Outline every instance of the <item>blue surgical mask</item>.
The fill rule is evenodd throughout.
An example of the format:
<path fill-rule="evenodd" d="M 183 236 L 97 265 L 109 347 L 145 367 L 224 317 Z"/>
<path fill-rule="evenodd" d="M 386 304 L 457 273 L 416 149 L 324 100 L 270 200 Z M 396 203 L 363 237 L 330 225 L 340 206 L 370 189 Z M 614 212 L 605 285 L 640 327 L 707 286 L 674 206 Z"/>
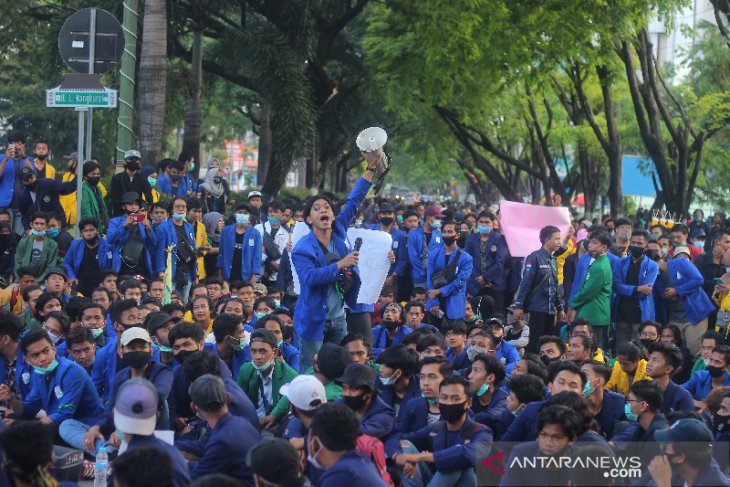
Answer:
<path fill-rule="evenodd" d="M 273 360 L 275 359 L 272 358 L 261 366 L 256 366 L 252 361 L 252 364 L 256 370 L 260 372 L 262 371 L 266 371 L 273 363 Z"/>
<path fill-rule="evenodd" d="M 32 236 L 37 237 L 43 237 L 46 235 L 46 231 L 44 230 L 40 231 L 33 229 L 31 229 L 31 232 Z"/>
<path fill-rule="evenodd" d="M 278 299 L 274 299 L 275 307 L 278 308 L 281 306 L 281 301 Z"/>
<path fill-rule="evenodd" d="M 170 347 L 165 346 L 158 343 L 157 342 L 158 349 L 159 347 L 160 352 L 171 353 L 173 352 L 173 349 Z"/>
<path fill-rule="evenodd" d="M 195 166 L 194 162 L 193 164 L 192 162 L 188 167 L 188 171 L 191 172 L 194 170 Z"/>
<path fill-rule="evenodd" d="M 60 337 L 54 333 L 50 331 L 47 331 L 47 333 L 50 339 L 52 344 L 54 345 L 59 341 Z"/>
<path fill-rule="evenodd" d="M 396 218 L 397 222 L 402 223 L 404 222 L 404 218 L 403 215 L 397 215 Z"/>
<path fill-rule="evenodd" d="M 389 386 L 394 385 L 397 380 L 397 376 L 396 378 L 397 371 L 389 377 L 386 378 L 381 376 L 380 375 L 379 379 L 383 386 Z"/>
<path fill-rule="evenodd" d="M 629 421 L 637 421 L 638 419 L 638 415 L 632 412 L 631 409 L 631 404 L 626 402 L 625 407 L 625 415 Z"/>
<path fill-rule="evenodd" d="M 492 228 L 493 227 L 487 226 L 478 225 L 477 228 L 478 233 L 484 235 L 488 234 L 491 232 Z"/>
<path fill-rule="evenodd" d="M 185 213 L 173 213 L 172 215 L 175 220 L 180 221 L 184 220 L 186 215 Z"/>
<path fill-rule="evenodd" d="M 725 267 L 725 271 L 726 273 L 730 273 L 730 267 Z"/>
<path fill-rule="evenodd" d="M 694 246 L 699 249 L 703 249 L 704 245 L 705 242 L 702 240 L 698 240 L 694 242 Z"/>
<path fill-rule="evenodd" d="M 485 383 L 477 390 L 476 395 L 478 397 L 480 397 L 487 393 L 489 389 L 489 385 Z"/>
<path fill-rule="evenodd" d="M 236 223 L 239 225 L 244 225 L 248 223 L 250 218 L 250 214 L 237 213 L 235 216 Z"/>
<path fill-rule="evenodd" d="M 283 346 L 283 342 L 284 343 L 283 339 L 282 339 L 277 342 L 277 346 L 280 350 Z"/>
<path fill-rule="evenodd" d="M 60 233 L 60 229 L 58 228 L 54 228 L 56 229 L 50 229 L 46 230 L 46 235 L 51 238 L 57 238 Z"/>
<path fill-rule="evenodd" d="M 358 227 L 362 227 L 363 223 L 363 220 L 356 220 L 355 223 L 355 227 L 360 228 Z"/>
<path fill-rule="evenodd" d="M 422 393 L 421 392 L 421 396 L 428 401 L 429 404 L 433 405 L 438 403 L 438 397 L 428 398 Z"/>
<path fill-rule="evenodd" d="M 441 224 L 441 220 L 437 219 L 434 219 L 431 225 L 432 227 L 437 229 L 440 228 Z"/>
<path fill-rule="evenodd" d="M 92 328 L 91 331 L 92 336 L 94 339 L 95 340 L 99 338 L 104 332 L 104 328 Z"/>
<path fill-rule="evenodd" d="M 592 385 L 590 380 L 588 381 L 587 381 L 584 387 L 583 392 L 584 397 L 588 397 L 595 391 L 595 387 Z"/>
<path fill-rule="evenodd" d="M 265 312 L 256 312 L 255 315 L 257 319 L 260 319 L 267 315 L 267 313 Z"/>
<path fill-rule="evenodd" d="M 54 360 L 47 368 L 33 367 L 35 372 L 41 375 L 46 375 L 52 373 L 57 368 L 59 364 L 57 360 L 55 358 Z"/>
<path fill-rule="evenodd" d="M 155 188 L 157 184 L 157 178 L 149 177 L 147 178 L 148 182 L 151 188 Z"/>
<path fill-rule="evenodd" d="M 281 216 L 276 216 L 274 217 L 270 216 L 268 217 L 267 218 L 269 223 L 273 225 L 279 224 L 281 219 Z"/>

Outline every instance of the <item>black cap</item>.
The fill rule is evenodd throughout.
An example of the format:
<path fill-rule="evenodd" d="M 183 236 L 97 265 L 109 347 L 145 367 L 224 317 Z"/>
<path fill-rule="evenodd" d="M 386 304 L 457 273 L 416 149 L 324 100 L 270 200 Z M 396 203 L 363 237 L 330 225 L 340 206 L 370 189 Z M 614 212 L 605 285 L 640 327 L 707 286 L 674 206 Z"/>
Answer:
<path fill-rule="evenodd" d="M 344 374 L 345 369 L 348 364 L 352 363 L 352 358 L 350 353 L 342 346 L 332 343 L 324 343 L 317 354 L 317 365 L 319 372 L 323 374 L 328 381 L 335 380 Z"/>
<path fill-rule="evenodd" d="M 260 342 L 269 344 L 274 348 L 278 348 L 278 342 L 274 333 L 268 330 L 261 328 L 255 330 L 251 335 L 250 339 L 250 343 Z"/>
<path fill-rule="evenodd" d="M 137 192 L 129 191 L 130 192 L 126 192 L 122 195 L 121 202 L 122 203 L 132 203 L 137 202 L 142 200 Z"/>
<path fill-rule="evenodd" d="M 349 363 L 346 367 L 342 376 L 336 379 L 336 383 L 341 385 L 344 384 L 354 388 L 367 387 L 372 390 L 375 386 L 376 375 L 373 369 L 366 365 L 358 363 Z"/>
<path fill-rule="evenodd" d="M 382 203 L 379 207 L 379 212 L 394 212 L 393 206 L 391 204 L 387 203 Z"/>
<path fill-rule="evenodd" d="M 51 267 L 47 269 L 47 270 L 43 276 L 42 280 L 44 281 L 46 279 L 51 275 L 56 274 L 62 276 L 67 282 L 68 278 L 67 273 L 65 268 L 58 266 L 56 267 Z"/>
<path fill-rule="evenodd" d="M 172 316 L 165 312 L 154 312 L 149 314 L 146 320 L 147 324 L 147 328 L 150 335 L 154 335 L 158 329 L 163 327 L 169 323 L 174 321 Z"/>
<path fill-rule="evenodd" d="M 20 170 L 20 179 L 22 180 L 28 177 L 35 175 L 35 173 L 32 168 L 24 167 Z"/>
<path fill-rule="evenodd" d="M 497 325 L 503 328 L 505 327 L 505 323 L 501 317 L 496 317 L 496 316 L 488 319 L 485 324 L 486 326 Z"/>
<path fill-rule="evenodd" d="M 245 210 L 249 213 L 253 213 L 250 205 L 246 202 L 239 202 L 234 208 L 234 213 L 239 210 Z"/>
<path fill-rule="evenodd" d="M 265 482 L 270 485 L 289 486 L 298 485 L 300 457 L 296 449 L 287 441 L 283 439 L 270 437 L 263 440 L 248 450 L 246 457 L 246 462 L 254 474 L 258 475 Z"/>

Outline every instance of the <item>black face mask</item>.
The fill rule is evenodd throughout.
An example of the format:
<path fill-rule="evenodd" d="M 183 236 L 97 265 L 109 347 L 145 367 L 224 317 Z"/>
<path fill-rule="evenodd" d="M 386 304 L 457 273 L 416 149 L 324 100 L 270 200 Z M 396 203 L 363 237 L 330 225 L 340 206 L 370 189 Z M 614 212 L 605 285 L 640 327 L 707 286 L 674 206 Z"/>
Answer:
<path fill-rule="evenodd" d="M 222 182 L 222 177 L 214 177 L 213 179 L 215 184 L 221 184 Z"/>
<path fill-rule="evenodd" d="M 0 234 L 0 248 L 4 248 L 3 249 L 7 248 L 11 246 L 12 236 L 13 235 L 7 234 Z"/>
<path fill-rule="evenodd" d="M 86 240 L 86 244 L 87 243 L 91 245 L 95 245 L 99 240 L 99 236 L 98 235 L 93 238 L 89 240 Z"/>
<path fill-rule="evenodd" d="M 567 251 L 567 247 L 564 247 L 562 246 L 553 252 L 552 256 L 556 258 L 558 257 Z"/>
<path fill-rule="evenodd" d="M 707 367 L 708 373 L 712 378 L 718 378 L 724 375 L 726 371 L 722 368 L 714 366 L 709 366 Z"/>
<path fill-rule="evenodd" d="M 394 321 L 383 321 L 383 324 L 388 331 L 392 332 L 398 329 L 399 325 L 399 323 Z"/>
<path fill-rule="evenodd" d="M 183 365 L 185 361 L 191 354 L 195 353 L 195 351 L 182 350 L 175 355 L 174 354 L 174 358 L 179 364 Z"/>
<path fill-rule="evenodd" d="M 101 179 L 102 178 L 98 176 L 95 176 L 91 177 L 87 177 L 87 182 L 90 184 L 88 185 L 94 186 L 98 185 Z"/>
<path fill-rule="evenodd" d="M 48 154 L 36 154 L 36 158 L 39 160 L 43 161 L 44 160 L 48 157 Z"/>
<path fill-rule="evenodd" d="M 176 182 L 180 180 L 180 175 L 170 175 L 169 178 L 172 181 Z"/>
<path fill-rule="evenodd" d="M 638 246 L 629 246 L 629 251 L 632 257 L 636 259 L 640 258 L 645 253 L 643 248 Z"/>
<path fill-rule="evenodd" d="M 500 337 L 492 336 L 495 348 L 499 346 L 501 343 L 503 339 L 503 337 Z"/>
<path fill-rule="evenodd" d="M 446 246 L 450 246 L 456 241 L 456 237 L 443 237 L 443 241 Z"/>
<path fill-rule="evenodd" d="M 551 358 L 545 355 L 541 355 L 540 358 L 545 366 L 547 367 L 551 364 L 560 360 L 560 357 Z"/>
<path fill-rule="evenodd" d="M 715 431 L 720 432 L 730 432 L 730 416 L 720 416 L 719 414 L 715 413 L 713 420 L 713 424 Z"/>
<path fill-rule="evenodd" d="M 134 369 L 142 369 L 150 363 L 151 355 L 149 352 L 141 351 L 136 351 L 134 352 L 128 352 L 124 354 L 123 360 L 126 365 Z"/>
<path fill-rule="evenodd" d="M 135 161 L 136 162 L 128 162 L 124 165 L 125 169 L 129 170 L 130 171 L 137 171 L 141 168 L 140 163 Z"/>
<path fill-rule="evenodd" d="M 466 402 L 459 403 L 455 404 L 445 404 L 439 402 L 439 410 L 444 420 L 451 423 L 455 422 L 461 419 L 465 412 L 465 406 Z"/>
<path fill-rule="evenodd" d="M 656 343 L 656 341 L 651 339 L 642 339 L 640 340 L 643 346 L 648 349 L 653 343 Z"/>
<path fill-rule="evenodd" d="M 466 237 L 461 237 L 457 240 L 457 244 L 460 248 L 464 248 L 465 247 Z"/>
<path fill-rule="evenodd" d="M 657 250 L 646 250 L 645 255 L 650 259 L 654 261 L 658 261 L 660 260 L 660 256 Z"/>
<path fill-rule="evenodd" d="M 294 327 L 292 326 L 284 326 L 282 332 L 282 338 L 285 340 L 291 339 L 293 335 L 293 331 Z"/>
<path fill-rule="evenodd" d="M 386 226 L 388 226 L 392 224 L 394 220 L 392 217 L 381 217 L 380 220 L 381 225 Z"/>
<path fill-rule="evenodd" d="M 37 191 L 39 185 L 39 181 L 37 180 L 32 183 L 28 185 L 24 186 L 33 192 Z"/>
<path fill-rule="evenodd" d="M 344 400 L 348 407 L 350 407 L 353 411 L 357 411 L 361 409 L 364 405 L 367 399 L 365 394 L 362 394 L 358 396 L 342 396 Z"/>

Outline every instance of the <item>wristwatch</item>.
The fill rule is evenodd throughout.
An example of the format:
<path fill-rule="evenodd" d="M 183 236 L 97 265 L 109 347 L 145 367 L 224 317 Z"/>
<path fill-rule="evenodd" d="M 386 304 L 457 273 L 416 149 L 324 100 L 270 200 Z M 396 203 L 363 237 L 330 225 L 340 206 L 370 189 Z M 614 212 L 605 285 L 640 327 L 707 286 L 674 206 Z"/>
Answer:
<path fill-rule="evenodd" d="M 377 172 L 377 166 L 373 168 L 369 167 L 365 170 L 371 172 L 374 174 Z"/>

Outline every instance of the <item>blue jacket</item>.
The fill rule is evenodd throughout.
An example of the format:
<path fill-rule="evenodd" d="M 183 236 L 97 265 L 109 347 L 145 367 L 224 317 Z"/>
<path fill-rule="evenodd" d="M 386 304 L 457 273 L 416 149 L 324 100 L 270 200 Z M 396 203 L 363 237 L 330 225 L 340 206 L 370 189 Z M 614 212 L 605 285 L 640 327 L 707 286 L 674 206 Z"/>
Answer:
<path fill-rule="evenodd" d="M 693 398 L 689 391 L 683 388 L 670 380 L 667 388 L 663 393 L 663 399 L 660 412 L 665 415 L 672 411 L 693 411 L 695 410 Z"/>
<path fill-rule="evenodd" d="M 377 360 L 382 350 L 386 348 L 387 331 L 384 325 L 378 325 L 372 329 L 373 337 L 373 350 L 374 356 Z M 404 337 L 412 331 L 410 327 L 404 324 L 400 324 L 398 330 L 391 343 L 391 346 L 399 344 Z"/>
<path fill-rule="evenodd" d="M 694 373 L 690 380 L 683 384 L 682 387 L 690 392 L 695 400 L 704 401 L 707 396 L 712 391 L 712 379 L 707 370 L 702 370 Z M 723 386 L 730 386 L 730 373 L 726 372 L 723 381 Z"/>
<path fill-rule="evenodd" d="M 396 400 L 398 398 L 392 385 L 384 386 L 380 380 L 376 381 L 376 386 L 378 389 L 378 396 L 382 401 L 397 411 L 396 422 L 397 423 L 402 420 L 402 415 L 405 409 L 404 406 L 410 399 L 421 397 L 420 383 L 418 375 L 413 374 L 410 378 L 409 384 L 405 391 L 404 396 L 400 401 L 399 406 Z"/>
<path fill-rule="evenodd" d="M 169 196 L 180 196 L 187 199 L 188 197 L 187 191 L 190 190 L 194 191 L 194 189 L 191 185 L 190 179 L 182 177 L 179 180 L 177 189 L 172 187 L 171 180 L 166 176 L 163 175 L 158 178 L 158 182 L 156 188 L 159 192 Z"/>
<path fill-rule="evenodd" d="M 706 318 L 711 313 L 716 309 L 702 288 L 704 281 L 702 276 L 699 271 L 689 259 L 676 258 L 667 261 L 668 271 L 672 285 L 682 299 L 688 319 L 694 325 Z"/>
<path fill-rule="evenodd" d="M 496 440 L 501 441 L 502 437 L 514 420 L 516 416 L 509 411 L 506 407 L 501 413 L 499 417 L 496 422 L 494 430 L 494 436 Z"/>
<path fill-rule="evenodd" d="M 261 276 L 262 240 L 261 234 L 250 225 L 247 225 L 243 236 L 241 254 L 241 277 L 244 282 L 249 281 L 253 275 Z M 233 262 L 233 257 L 236 240 L 236 225 L 231 225 L 225 226 L 221 232 L 219 248 L 219 253 L 216 263 L 216 268 L 221 269 L 223 275 L 226 280 L 230 278 Z"/>
<path fill-rule="evenodd" d="M 580 289 L 581 285 L 585 278 L 593 258 L 588 254 L 583 254 L 578 261 L 570 296 L 571 299 Z M 605 254 L 607 256 L 610 262 L 612 270 L 616 275 L 616 267 L 621 259 L 610 251 Z M 569 307 L 570 305 L 570 301 L 568 301 Z"/>
<path fill-rule="evenodd" d="M 47 413 L 49 418 L 58 424 L 67 419 L 75 419 L 89 425 L 93 425 L 101 418 L 104 413 L 98 394 L 88 374 L 81 366 L 70 360 L 63 358 L 57 358 L 58 365 L 55 371 L 50 374 L 50 381 L 45 380 L 47 376 L 35 373 L 31 375 L 31 390 L 22 402 L 24 410 L 22 416 L 26 418 L 34 418 L 42 408 Z"/>
<path fill-rule="evenodd" d="M 493 436 L 491 430 L 487 427 L 482 425 L 467 417 L 465 422 L 458 434 L 449 432 L 445 421 L 440 421 L 403 436 L 404 440 L 411 441 L 419 451 L 428 451 L 433 452 L 435 468 L 439 471 L 444 472 L 474 468 L 476 460 L 486 458 L 492 447 Z M 464 438 L 464 434 L 469 430 L 473 431 L 471 438 Z"/>
<path fill-rule="evenodd" d="M 537 437 L 537 423 L 539 414 L 543 407 L 547 404 L 548 400 L 543 400 L 530 403 L 524 409 L 514 420 L 502 436 L 500 441 L 507 442 L 522 442 L 535 440 Z"/>
<path fill-rule="evenodd" d="M 22 168 L 26 167 L 23 161 L 12 158 L 11 157 L 0 176 L 0 207 L 10 207 L 14 199 L 15 191 L 17 191 L 19 195 L 23 188 L 21 183 L 18 178 L 19 173 Z M 6 156 L 3 153 L 0 157 L 0 163 L 5 160 Z M 37 175 L 37 169 L 34 168 L 34 171 Z"/>
<path fill-rule="evenodd" d="M 31 385 L 31 377 L 34 375 L 33 368 L 25 359 L 19 341 L 18 346 L 15 365 L 15 383 L 22 399 L 26 397 L 30 391 Z M 3 355 L 0 359 L 0 384 L 7 384 L 7 361 Z"/>
<path fill-rule="evenodd" d="M 173 487 L 187 487 L 190 482 L 189 470 L 186 461 L 178 449 L 171 445 L 157 438 L 153 435 L 144 437 L 146 436 L 133 435 L 131 440 L 128 444 L 128 450 L 139 448 L 152 448 L 163 451 L 168 455 L 171 461 L 173 478 Z"/>
<path fill-rule="evenodd" d="M 18 196 L 20 208 L 22 212 L 22 220 L 23 226 L 26 230 L 30 228 L 30 217 L 35 211 L 52 212 L 62 219 L 62 226 L 66 225 L 66 216 L 62 206 L 59 200 L 59 195 L 65 195 L 70 194 L 76 191 L 76 178 L 66 182 L 59 180 L 47 178 L 39 178 L 35 202 L 33 202 L 30 190 L 24 186 Z"/>
<path fill-rule="evenodd" d="M 554 314 L 560 307 L 555 259 L 551 257 L 543 247 L 533 252 L 526 258 L 524 271 L 515 301 L 515 308 L 528 311 Z M 551 273 L 553 277 L 545 277 L 547 273 Z M 583 282 L 578 280 L 579 276 L 576 274 L 576 282 Z"/>
<path fill-rule="evenodd" d="M 639 300 L 642 320 L 655 320 L 655 310 L 653 294 L 648 296 L 644 294 L 636 292 L 636 286 L 632 285 L 626 284 L 626 278 L 631 262 L 632 256 L 626 256 L 613 266 L 613 289 L 617 295 L 625 297 Z M 657 263 L 645 256 L 642 258 L 639 273 L 638 285 L 641 286 L 649 284 L 653 286 L 657 278 L 659 270 Z M 616 312 L 616 306 L 620 303 L 620 298 L 613 303 L 614 313 Z"/>
<path fill-rule="evenodd" d="M 460 353 L 455 355 L 451 348 L 447 348 L 445 355 L 447 359 L 452 365 L 454 371 L 457 371 L 471 367 L 471 363 L 468 359 L 468 356 L 466 352 L 467 348 L 465 344 L 464 350 Z"/>
<path fill-rule="evenodd" d="M 336 263 L 328 264 L 325 255 L 314 232 L 310 232 L 297 243 L 292 252 L 292 260 L 300 281 L 300 294 L 294 315 L 295 330 L 301 338 L 316 341 L 322 341 L 324 337 L 324 330 L 327 312 L 327 299 L 328 289 L 337 281 L 339 274 Z M 332 240 L 340 257 L 344 257 L 350 252 L 346 243 L 347 231 L 371 185 L 366 179 L 360 178 L 349 195 L 345 204 L 332 224 Z M 349 307 L 355 307 L 360 287 L 356 284 L 344 298 Z M 357 265 L 353 272 L 358 274 Z"/>
<path fill-rule="evenodd" d="M 287 364 L 296 371 L 300 373 L 300 352 L 297 348 L 292 345 L 288 343 L 284 342 L 280 348 L 280 350 L 282 357 Z"/>
<path fill-rule="evenodd" d="M 495 356 L 500 359 L 505 366 L 507 377 L 510 377 L 515 365 L 521 358 L 516 348 L 510 343 L 502 339 L 501 345 L 495 350 Z"/>
<path fill-rule="evenodd" d="M 121 253 L 129 237 L 129 230 L 124 225 L 127 216 L 113 217 L 109 222 L 109 227 L 107 233 L 107 241 L 112 251 L 112 255 L 111 268 L 118 273 L 122 266 L 122 260 Z M 147 231 L 143 224 L 137 223 L 138 227 L 140 231 L 140 235 L 144 243 L 144 257 L 147 268 L 150 275 L 154 275 L 155 271 L 155 252 L 157 245 L 157 235 L 155 231 Z"/>
<path fill-rule="evenodd" d="M 401 405 L 396 424 L 396 429 L 402 434 L 410 433 L 418 430 L 424 427 L 428 424 L 429 405 L 427 399 L 423 397 L 419 394 Z"/>
<path fill-rule="evenodd" d="M 486 248 L 488 253 L 486 258 L 487 262 L 486 272 L 481 275 L 481 234 L 475 234 L 467 237 L 465 246 L 465 250 L 473 259 L 473 269 L 468 284 L 468 289 L 471 295 L 477 295 L 482 288 L 476 282 L 477 277 L 481 276 L 485 282 L 492 284 L 491 290 L 500 292 L 507 290 L 506 273 L 506 266 L 509 256 L 509 252 L 506 241 L 500 232 L 496 231 L 491 231 L 486 242 Z"/>
<path fill-rule="evenodd" d="M 626 399 L 624 395 L 610 391 L 604 390 L 604 397 L 601 411 L 596 418 L 599 428 L 599 433 L 602 433 L 605 438 L 612 438 L 616 422 L 626 420 L 625 413 L 625 409 Z"/>
<path fill-rule="evenodd" d="M 157 240 L 157 244 L 155 252 L 155 258 L 153 262 L 156 268 L 158 274 L 165 271 L 167 263 L 167 256 L 165 249 L 174 243 L 172 262 L 172 273 L 174 278 L 178 262 L 177 253 L 179 248 L 175 226 L 172 219 L 170 219 L 159 225 L 156 232 Z M 189 222 L 184 221 L 184 232 L 191 247 L 194 252 L 196 248 L 195 241 L 195 236 L 193 228 Z M 197 258 L 193 258 L 192 267 L 192 275 L 197 277 Z"/>
<path fill-rule="evenodd" d="M 260 442 L 261 436 L 259 432 L 244 419 L 229 413 L 220 418 L 209 436 L 204 436 L 194 448 L 194 452 L 204 454 L 198 461 L 189 461 L 188 465 L 191 479 L 195 480 L 206 475 L 221 473 L 232 477 L 245 486 L 253 487 L 253 473 L 246 463 L 247 451 Z M 177 447 L 184 451 L 188 451 L 187 442 L 178 442 Z"/>
<path fill-rule="evenodd" d="M 506 409 L 506 400 L 510 393 L 498 387 L 494 393 L 490 402 L 486 407 L 482 407 L 476 394 L 472 396 L 472 405 L 471 409 L 475 414 L 475 420 L 480 423 L 490 427 L 494 431 L 497 423 L 502 414 Z"/>
<path fill-rule="evenodd" d="M 472 258 L 468 253 L 461 251 L 455 271 L 455 278 L 448 284 L 440 288 L 441 294 L 435 299 L 431 300 L 427 300 L 426 309 L 429 310 L 433 307 L 438 306 L 441 298 L 446 299 L 446 309 L 442 310 L 448 319 L 459 319 L 465 317 L 466 293 L 466 284 L 472 272 Z M 441 246 L 429 255 L 429 262 L 427 276 L 428 290 L 436 289 L 432 282 L 433 274 L 445 268 L 445 248 Z M 456 257 L 458 248 L 452 252 L 449 258 L 449 265 Z"/>
<path fill-rule="evenodd" d="M 63 259 L 63 266 L 66 270 L 70 279 L 75 279 L 81 267 L 83 256 L 85 249 L 85 240 L 81 239 L 73 240 Z M 109 263 L 112 257 L 112 250 L 109 246 L 106 239 L 100 237 L 97 249 L 97 260 L 100 272 L 101 271 L 109 268 Z"/>
<path fill-rule="evenodd" d="M 251 361 L 250 349 L 248 345 L 243 349 L 238 349 L 234 350 L 232 357 L 232 364 L 231 373 L 234 380 L 237 380 L 240 369 L 243 364 L 247 362 Z M 215 345 L 207 349 L 221 359 L 217 345 Z"/>
<path fill-rule="evenodd" d="M 344 455 L 330 468 L 323 472 L 316 485 L 319 487 L 387 487 L 373 463 L 356 450 L 351 450 Z"/>
<path fill-rule="evenodd" d="M 408 258 L 411 265 L 411 275 L 414 285 L 421 283 L 427 282 L 427 268 L 430 262 L 430 256 L 438 250 L 443 248 L 443 243 L 440 231 L 436 229 L 432 229 L 432 236 L 427 248 L 428 256 L 426 256 L 424 228 L 421 226 L 410 231 L 407 236 Z"/>
<path fill-rule="evenodd" d="M 392 238 L 392 243 L 391 248 L 396 258 L 395 262 L 391 266 L 388 275 L 395 273 L 399 276 L 403 276 L 406 270 L 406 266 L 408 262 L 408 250 L 406 234 L 394 224 L 391 229 L 390 234 Z M 371 230 L 380 230 L 380 224 L 374 224 L 367 227 Z"/>

